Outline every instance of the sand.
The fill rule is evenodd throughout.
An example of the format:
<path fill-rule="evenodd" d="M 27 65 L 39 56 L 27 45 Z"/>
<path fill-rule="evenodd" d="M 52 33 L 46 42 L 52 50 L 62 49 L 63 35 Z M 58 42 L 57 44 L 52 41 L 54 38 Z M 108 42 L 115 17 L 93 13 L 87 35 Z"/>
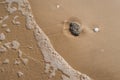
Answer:
<path fill-rule="evenodd" d="M 29 59 L 34 61 L 34 63 L 43 63 L 42 65 L 43 67 L 38 69 L 42 71 L 40 72 L 39 73 L 39 79 L 51 80 L 51 79 L 71 80 L 92 80 L 91 78 L 75 69 L 70 65 L 67 62 L 59 53 L 55 50 L 46 34 L 42 31 L 41 27 L 37 24 L 32 13 L 30 4 L 29 3 L 27 0 L 4 0 L 6 1 L 1 1 L 0 3 L 4 5 L 5 10 L 9 13 L 6 14 L 8 15 L 2 16 L 0 21 L 1 25 L 5 24 L 5 27 L 1 26 L 2 33 L 5 30 L 2 30 L 2 28 L 5 28 L 11 26 L 12 26 L 12 30 L 14 29 L 13 35 L 11 36 L 10 36 L 6 34 L 3 35 L 3 33 L 1 34 L 1 55 L 3 55 L 2 53 L 3 53 L 8 56 L 9 56 L 10 55 L 5 53 L 6 49 L 6 47 L 8 52 L 13 51 L 15 51 L 16 54 L 12 55 L 13 58 L 8 59 L 10 58 L 8 57 L 2 63 L 2 59 L 1 61 L 1 72 L 6 73 L 5 71 L 11 71 L 7 73 L 15 73 L 16 71 L 16 76 L 21 79 L 31 79 L 28 75 L 24 76 L 24 73 L 29 73 L 30 71 L 24 71 L 26 70 Z M 42 60 L 38 59 L 38 60 L 35 58 L 25 54 L 25 52 L 27 49 L 24 51 L 25 50 L 21 50 L 26 48 L 32 49 L 32 46 L 27 46 L 28 45 L 33 44 L 34 42 L 36 43 L 34 48 L 36 49 L 36 47 L 40 50 L 39 55 L 33 54 L 36 56 L 42 56 Z M 12 65 L 12 68 L 8 68 L 4 69 L 4 64 L 9 64 L 10 67 L 10 60 L 13 59 L 12 61 L 12 63 L 14 59 L 14 65 Z M 14 69 L 15 65 L 18 65 L 18 67 L 21 67 L 21 69 L 17 70 Z M 11 75 L 7 74 L 11 77 L 5 77 L 5 79 L 12 79 L 11 76 Z M 30 72 L 31 77 L 35 75 L 36 76 L 38 75 L 31 73 Z M 21 70 L 23 69 L 22 65 L 26 66 L 25 67 L 25 70 Z M 26 35 L 26 37 L 21 35 L 19 33 Z M 30 42 L 29 44 L 25 45 L 25 43 L 26 43 L 29 42 Z M 26 41 L 25 37 L 26 38 L 29 40 L 26 42 Z M 26 31 L 19 31 L 23 29 Z M 44 77 L 45 74 L 48 77 Z M 30 33 L 30 34 L 26 32 L 29 31 Z M 7 57 L 1 57 L 1 58 L 5 58 Z M 32 65 L 34 64 L 30 63 L 28 63 Z M 13 78 L 17 78 L 13 76 L 12 74 Z M 11 22 L 6 22 L 6 21 L 10 21 Z M 25 46 L 23 46 L 23 42 L 24 44 Z M 28 67 L 32 67 L 30 66 L 28 65 Z M 3 76 L 7 76 L 6 74 Z M 34 50 L 35 49 L 31 50 L 34 51 Z M 34 76 L 33 79 L 35 79 Z M 21 19 L 18 18 L 20 17 Z M 15 27 L 16 29 L 13 28 Z M 8 39 L 11 38 L 13 39 Z M 19 64 L 22 63 L 21 65 Z M 30 69 L 31 70 L 32 72 L 32 69 Z M 35 64 L 34 66 L 36 66 Z M 17 20 L 18 19 L 20 20 Z M 8 25 L 9 23 L 9 26 Z M 30 38 L 31 37 L 33 38 Z M 22 39 L 24 40 L 21 40 Z M 10 40 L 12 41 L 9 41 Z M 45 70 L 42 70 L 43 69 Z"/>
<path fill-rule="evenodd" d="M 119 33 L 120 19 L 119 12 L 120 14 L 119 6 L 120 2 L 117 0 L 112 1 L 112 0 L 107 1 L 101 0 L 90 0 L 92 1 L 86 0 L 68 0 L 70 1 L 64 0 L 54 0 L 48 1 L 44 0 L 40 0 L 32 1 L 34 0 L 29 0 L 31 5 L 34 16 L 37 23 L 47 35 L 52 43 L 53 46 L 60 55 L 75 69 L 90 76 L 91 77 L 95 80 L 119 80 L 120 78 L 120 71 L 119 67 L 120 63 L 119 59 L 120 57 L 119 50 L 120 52 L 119 45 L 119 40 L 120 38 Z M 22 80 L 48 80 L 49 75 L 44 73 L 45 64 L 44 61 L 43 56 L 33 36 L 33 32 L 25 28 L 25 21 L 24 17 L 20 16 L 22 14 L 18 12 L 15 12 L 15 13 L 11 15 L 5 23 L 7 23 L 7 28 L 4 28 L 0 27 L 0 32 L 4 32 L 6 36 L 5 40 L 0 43 L 3 44 L 7 42 L 12 42 L 14 39 L 21 43 L 20 49 L 22 50 L 23 57 L 24 59 L 28 58 L 28 61 L 26 65 L 23 63 L 21 59 L 18 59 L 17 50 L 9 50 L 5 53 L 0 54 L 0 80 L 17 80 L 15 79 Z M 75 21 L 80 23 L 81 24 L 83 28 L 83 32 L 77 37 L 73 37 L 75 36 L 71 35 L 68 29 L 68 25 L 70 21 Z M 1 10 L 0 16 L 5 16 L 9 13 L 5 10 L 4 5 L 5 4 L 0 4 L 0 12 Z M 18 20 L 23 24 L 14 24 L 16 25 L 11 24 L 12 20 L 13 20 L 15 15 L 20 17 L 18 17 L 17 21 Z M 57 75 L 53 78 L 50 80 L 60 80 L 60 76 L 62 73 L 61 71 L 57 71 Z M 94 27 L 99 27 L 100 31 L 96 33 L 97 32 L 93 32 Z M 20 60 L 21 62 L 19 65 L 15 65 L 14 63 L 16 59 Z M 7 64 L 2 64 L 2 63 L 5 59 L 9 59 L 9 63 Z M 8 33 L 5 32 L 8 27 L 11 31 L 12 32 Z M 18 76 L 18 72 L 23 73 L 21 77 Z M 16 4 L 12 5 L 16 7 Z"/>
<path fill-rule="evenodd" d="M 47 34 L 55 48 L 74 68 L 82 72 L 87 74 L 91 77 L 96 80 L 119 80 L 120 78 L 120 71 L 119 67 L 120 63 L 119 58 L 120 54 L 119 53 L 120 49 L 119 48 L 119 43 L 120 37 L 119 33 L 120 23 L 119 24 L 120 18 L 120 14 L 119 16 L 120 11 L 119 6 L 120 2 L 117 0 L 111 0 L 107 1 L 103 0 L 55 0 L 48 1 L 44 0 L 35 0 L 37 1 L 30 0 L 34 16 L 37 21 L 38 24 L 42 26 L 43 31 Z M 66 33 L 66 28 L 64 31 L 64 23 L 63 23 L 66 19 L 67 21 L 72 20 L 76 20 L 76 19 L 81 23 L 83 27 L 88 28 L 85 33 L 81 34 L 80 36 L 75 38 L 70 34 Z M 98 28 L 99 26 L 100 32 L 96 33 L 92 33 L 93 28 L 97 26 Z M 56 7 L 59 3 L 60 7 L 58 10 Z"/>

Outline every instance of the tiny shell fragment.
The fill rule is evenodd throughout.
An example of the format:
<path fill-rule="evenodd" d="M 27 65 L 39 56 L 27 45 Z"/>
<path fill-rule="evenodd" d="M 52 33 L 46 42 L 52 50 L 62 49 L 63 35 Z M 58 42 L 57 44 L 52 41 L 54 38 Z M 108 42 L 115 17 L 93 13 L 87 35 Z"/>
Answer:
<path fill-rule="evenodd" d="M 55 6 L 58 8 L 60 8 L 60 5 Z"/>
<path fill-rule="evenodd" d="M 98 27 L 96 27 L 92 30 L 95 32 L 99 32 L 100 31 Z"/>

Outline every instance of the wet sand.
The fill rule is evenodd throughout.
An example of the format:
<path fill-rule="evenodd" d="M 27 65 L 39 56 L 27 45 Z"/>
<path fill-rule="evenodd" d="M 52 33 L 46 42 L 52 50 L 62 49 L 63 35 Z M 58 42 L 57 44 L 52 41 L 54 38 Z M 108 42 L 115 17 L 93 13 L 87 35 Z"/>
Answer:
<path fill-rule="evenodd" d="M 66 62 L 62 56 L 60 56 L 58 52 L 56 52 L 49 39 L 41 29 L 41 28 L 36 22 L 31 11 L 31 7 L 28 1 L 26 0 L 5 0 L 7 1 L 2 1 L 0 2 L 1 6 L 1 9 L 3 9 L 3 13 L 1 13 L 0 22 L 1 25 L 0 30 L 0 56 L 1 54 L 0 61 L 0 79 L 5 80 L 11 80 L 15 79 L 26 80 L 34 80 L 32 79 L 41 80 L 54 80 L 58 79 L 65 80 L 84 80 L 91 80 L 91 78 L 84 74 L 76 70 Z"/>
<path fill-rule="evenodd" d="M 119 6 L 120 2 L 117 0 L 112 1 L 112 0 L 107 1 L 101 0 L 90 0 L 92 1 L 86 0 L 68 0 L 70 1 L 64 0 L 53 0 L 49 1 L 43 0 L 37 0 L 35 1 L 29 0 L 31 4 L 33 12 L 33 13 L 38 24 L 42 27 L 43 31 L 47 34 L 55 48 L 68 62 L 71 65 L 76 69 L 82 72 L 87 74 L 96 80 L 119 80 L 120 78 L 120 71 L 119 67 L 120 63 L 119 59 L 120 53 L 119 55 L 120 49 L 119 43 L 120 37 L 119 33 L 120 23 L 120 17 L 119 12 L 120 14 Z M 67 21 L 76 20 L 76 19 L 80 22 L 85 29 L 85 33 L 81 33 L 79 37 L 73 37 L 65 27 L 68 27 L 68 25 L 65 25 L 64 21 L 67 20 Z M 94 27 L 96 27 L 97 25 L 100 29 L 100 32 L 96 33 L 92 31 Z M 59 9 L 55 6 L 60 5 Z"/>
<path fill-rule="evenodd" d="M 95 80 L 119 80 L 120 78 L 120 66 L 119 55 L 120 57 L 119 41 L 120 37 L 119 32 L 120 21 L 120 17 L 119 12 L 120 14 L 119 6 L 120 2 L 117 0 L 112 1 L 112 0 L 107 1 L 101 0 L 90 0 L 92 1 L 87 0 L 81 1 L 83 0 L 54 0 L 48 1 L 44 0 L 40 0 L 32 1 L 34 0 L 29 0 L 32 8 L 32 11 L 37 22 L 50 39 L 54 47 L 67 62 L 74 68 L 79 71 L 88 75 L 94 79 Z M 2 44 L 14 40 L 12 39 L 18 40 L 21 44 L 20 48 L 23 52 L 23 57 L 28 59 L 29 61 L 27 65 L 25 65 L 22 63 L 19 65 L 14 65 L 14 61 L 17 57 L 16 53 L 18 52 L 15 50 L 10 50 L 8 51 L 4 54 L 0 54 L 0 80 L 16 80 L 14 79 L 23 80 L 48 80 L 48 74 L 44 74 L 44 67 L 43 56 L 41 53 L 41 51 L 36 44 L 37 44 L 33 36 L 33 32 L 25 28 L 25 20 L 18 11 L 15 13 L 10 16 L 10 18 L 4 23 L 7 23 L 11 31 L 12 32 L 8 33 L 5 32 L 6 28 L 1 28 L 0 26 L 0 32 L 4 32 L 6 36 L 7 36 L 5 41 L 2 41 Z M 77 37 L 73 37 L 75 36 L 71 35 L 68 29 L 68 23 L 71 21 L 75 21 L 79 22 L 82 26 L 83 28 L 83 32 Z M 20 16 L 18 19 L 23 24 L 17 27 L 12 24 L 11 25 L 11 20 L 15 15 L 19 15 Z M 1 10 L 0 16 L 4 16 L 7 15 L 7 11 L 5 9 L 3 4 L 1 5 L 0 6 L 0 12 Z M 60 78 L 61 71 L 57 71 L 57 76 L 51 79 L 52 80 L 59 80 Z M 19 71 L 22 71 L 25 75 L 20 78 L 18 78 L 17 73 Z M 95 33 L 94 31 L 93 33 L 93 28 L 97 26 L 98 28 L 99 26 L 100 32 Z M 7 57 L 10 61 L 11 62 L 8 64 L 2 64 L 2 63 Z M 56 5 L 60 5 L 59 9 Z"/>

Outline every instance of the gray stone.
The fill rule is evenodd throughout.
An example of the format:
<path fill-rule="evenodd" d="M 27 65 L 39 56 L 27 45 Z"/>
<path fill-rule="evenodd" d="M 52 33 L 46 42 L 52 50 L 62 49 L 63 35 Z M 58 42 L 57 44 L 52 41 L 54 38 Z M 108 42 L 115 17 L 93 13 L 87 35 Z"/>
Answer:
<path fill-rule="evenodd" d="M 69 25 L 69 31 L 70 31 L 72 35 L 77 36 L 79 36 L 81 31 L 81 28 L 79 24 L 75 22 L 71 22 Z"/>

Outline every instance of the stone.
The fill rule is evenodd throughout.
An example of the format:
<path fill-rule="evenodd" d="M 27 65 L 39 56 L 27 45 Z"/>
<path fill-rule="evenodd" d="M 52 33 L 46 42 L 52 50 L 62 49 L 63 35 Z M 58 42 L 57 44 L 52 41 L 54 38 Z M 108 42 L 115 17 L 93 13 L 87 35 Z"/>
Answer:
<path fill-rule="evenodd" d="M 79 24 L 75 22 L 71 22 L 69 25 L 69 31 L 70 31 L 72 35 L 77 36 L 79 36 L 81 31 L 81 29 L 80 24 Z"/>
<path fill-rule="evenodd" d="M 7 15 L 2 17 L 1 18 L 0 23 L 2 23 L 6 20 L 7 20 L 9 16 Z"/>

